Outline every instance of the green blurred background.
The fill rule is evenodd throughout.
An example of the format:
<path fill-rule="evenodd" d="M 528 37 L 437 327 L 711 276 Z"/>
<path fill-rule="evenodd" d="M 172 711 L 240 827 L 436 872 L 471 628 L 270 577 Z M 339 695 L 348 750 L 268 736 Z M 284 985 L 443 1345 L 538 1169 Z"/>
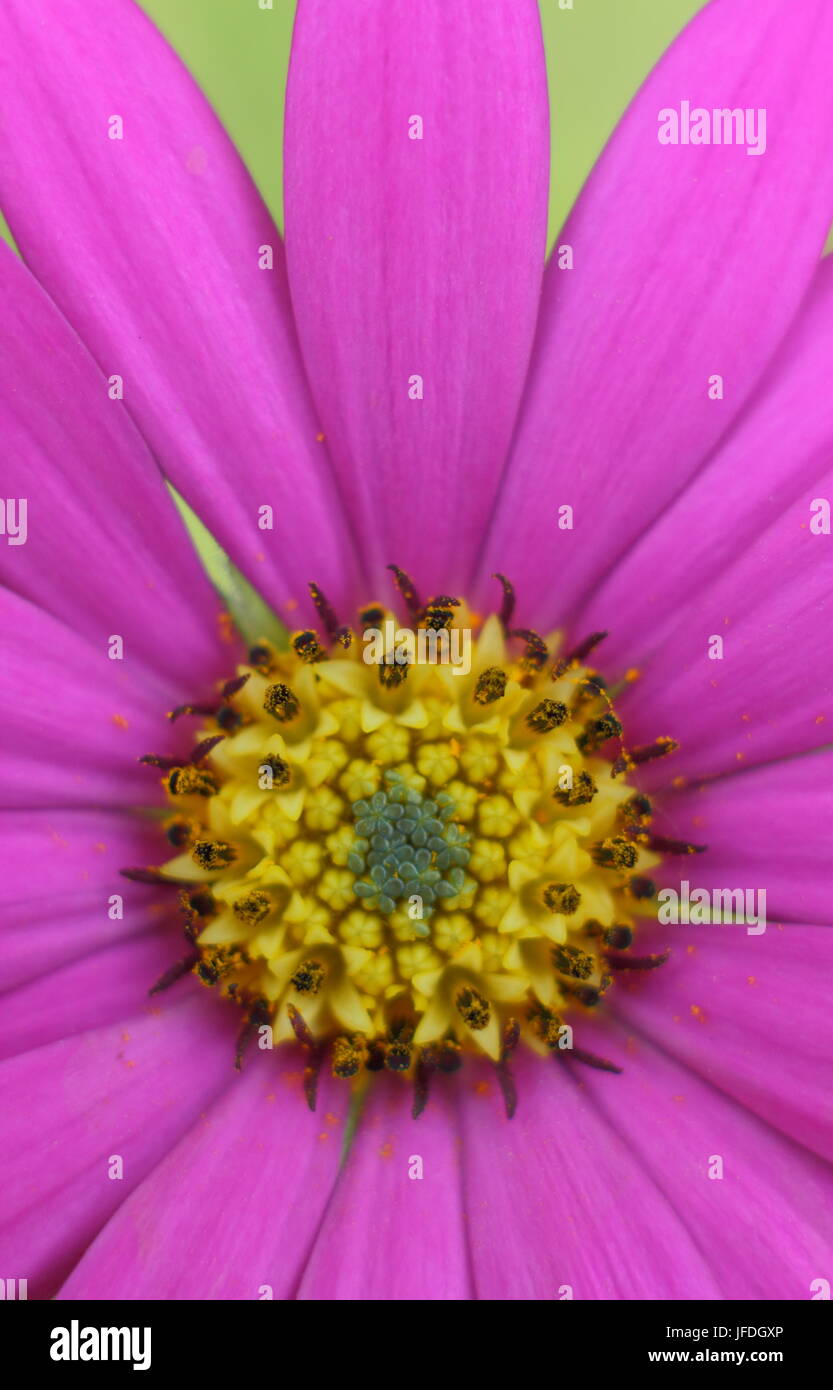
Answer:
<path fill-rule="evenodd" d="M 550 208 L 550 241 L 555 236 L 597 156 L 632 95 L 665 48 L 705 0 L 573 0 L 573 10 L 560 10 L 559 0 L 540 0 L 549 71 L 553 129 L 553 161 Z M 141 5 L 173 43 L 223 120 L 278 221 L 282 225 L 282 153 L 283 99 L 296 0 L 273 0 L 272 10 L 260 10 L 258 0 L 140 0 Z M 361 0 L 340 0 L 347 5 Z"/>
<path fill-rule="evenodd" d="M 668 44 L 705 0 L 573 0 L 573 10 L 560 10 L 558 0 L 540 0 L 549 71 L 553 126 L 553 169 L 550 210 L 550 240 L 555 236 L 597 156 L 632 95 Z M 280 225 L 282 221 L 282 157 L 283 99 L 296 0 L 273 0 L 273 10 L 260 10 L 257 0 L 141 0 L 142 5 L 179 51 L 229 130 Z M 362 0 L 340 0 L 348 5 Z"/>

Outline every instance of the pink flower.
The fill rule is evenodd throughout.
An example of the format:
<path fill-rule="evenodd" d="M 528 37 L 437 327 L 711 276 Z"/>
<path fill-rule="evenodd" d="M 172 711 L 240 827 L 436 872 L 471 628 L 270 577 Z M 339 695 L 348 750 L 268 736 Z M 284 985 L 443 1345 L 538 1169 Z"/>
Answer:
<path fill-rule="evenodd" d="M 820 254 L 832 216 L 833 10 L 824 0 L 713 0 L 670 49 L 629 108 L 556 243 L 573 249 L 573 270 L 544 260 L 549 106 L 534 0 L 300 0 L 287 99 L 286 249 L 232 146 L 178 60 L 131 0 L 5 0 L 0 17 L 0 199 L 23 257 L 0 256 L 5 498 L 28 500 L 25 538 L 7 506 L 2 560 L 5 721 L 2 1009 L 3 1181 L 0 1274 L 28 1280 L 31 1297 L 210 1299 L 810 1299 L 831 1273 L 830 1014 L 821 984 L 830 968 L 830 539 L 817 522 L 831 496 L 833 279 Z M 342 1167 L 351 1089 L 321 1072 L 316 1112 L 304 1108 L 297 1051 L 250 1055 L 241 1077 L 231 1066 L 239 1014 L 188 979 L 149 1008 L 146 989 L 176 954 L 176 914 L 155 885 L 124 887 L 119 868 L 164 859 L 142 754 L 181 757 L 183 736 L 163 712 L 211 693 L 240 657 L 163 485 L 164 476 L 189 500 L 232 559 L 285 619 L 315 579 L 340 616 L 388 590 L 384 566 L 395 559 L 427 593 L 462 593 L 492 611 L 495 568 L 513 578 L 523 627 L 610 632 L 603 665 L 609 680 L 637 672 L 617 698 L 631 746 L 674 733 L 682 751 L 644 771 L 665 837 L 711 845 L 688 872 L 666 860 L 665 883 L 766 890 L 768 926 L 760 935 L 739 926 L 639 927 L 640 954 L 673 946 L 664 970 L 618 977 L 601 1011 L 576 1023 L 581 1046 L 623 1067 L 620 1075 L 519 1052 L 513 1066 L 520 1106 L 509 1121 L 487 1061 L 441 1081 L 416 1123 L 402 1078 L 377 1075 Z M 767 111 L 767 151 L 660 144 L 657 114 L 681 103 Z M 257 529 L 259 507 L 273 507 L 274 532 Z M 107 660 L 113 636 L 123 639 L 124 660 Z"/>

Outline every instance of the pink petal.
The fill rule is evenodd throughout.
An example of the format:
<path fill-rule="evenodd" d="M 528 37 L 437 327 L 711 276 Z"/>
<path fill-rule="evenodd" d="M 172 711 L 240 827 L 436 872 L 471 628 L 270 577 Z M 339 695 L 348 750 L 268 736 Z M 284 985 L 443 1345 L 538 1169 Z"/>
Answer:
<path fill-rule="evenodd" d="M 611 629 L 603 660 L 612 667 L 640 664 L 662 648 L 665 637 L 678 623 L 678 612 L 690 596 L 693 576 L 712 577 L 731 564 L 796 498 L 816 496 L 816 484 L 833 452 L 833 396 L 829 389 L 830 362 L 833 357 L 833 256 L 822 261 L 807 298 L 783 346 L 727 441 L 677 498 L 654 522 L 593 594 L 576 621 L 576 630 Z"/>
<path fill-rule="evenodd" d="M 813 500 L 833 497 L 833 469 L 828 465 L 825 475 L 803 491 L 712 583 L 693 588 L 676 610 L 674 627 L 642 667 L 640 679 L 626 688 L 617 705 L 631 743 L 639 744 L 666 733 L 678 739 L 682 746 L 673 759 L 673 775 L 697 779 L 813 750 L 829 743 L 833 701 L 833 590 L 831 583 L 830 537 L 810 530 Z M 668 778 L 672 763 L 656 763 L 644 779 L 649 787 Z"/>
<path fill-rule="evenodd" d="M 153 771 L 138 765 L 138 758 L 148 752 L 166 754 L 184 739 L 165 717 L 170 707 L 163 691 L 152 685 L 142 666 L 127 653 L 125 661 L 109 660 L 106 637 L 93 647 L 42 610 L 6 590 L 0 589 L 0 624 L 5 635 L 4 658 L 0 666 L 0 699 L 4 709 L 5 763 L 1 805 L 17 807 L 131 805 L 154 802 L 160 796 Z"/>
<path fill-rule="evenodd" d="M 546 77 L 537 4 L 532 0 L 459 0 L 451 7 L 443 0 L 369 0 L 356 7 L 333 0 L 299 0 L 291 60 L 286 123 L 286 233 L 291 292 L 308 374 L 351 514 L 369 555 L 374 582 L 390 561 L 404 566 L 430 593 L 452 589 L 466 579 L 500 473 L 522 389 L 537 311 L 545 245 L 548 151 Z M 409 385 L 415 375 L 423 379 L 423 399 L 410 399 Z M 423 122 L 423 139 L 410 138 L 417 117 Z"/>
<path fill-rule="evenodd" d="M 680 1215 L 714 1274 L 724 1299 L 810 1300 L 814 1281 L 827 1275 L 833 1253 L 833 1175 L 828 1165 L 779 1134 L 640 1038 L 615 1037 L 613 1025 L 584 1027 L 587 1045 L 625 1066 L 620 1077 L 582 1068 L 583 1095 L 608 1122 L 643 1173 L 643 1191 L 630 1194 L 638 1218 L 651 1220 L 644 1203 L 644 1192 L 660 1194 Z M 717 1156 L 723 1160 L 723 1178 L 708 1176 Z M 669 1258 L 684 1261 L 680 1251 Z"/>
<path fill-rule="evenodd" d="M 118 883 L 120 868 L 133 862 L 143 862 L 145 857 L 166 844 L 158 824 L 127 814 L 109 811 L 63 809 L 57 808 L 0 812 L 0 834 L 5 848 L 3 872 L 0 876 L 0 908 L 45 909 L 46 903 L 87 905 L 108 895 L 109 889 Z M 141 891 L 138 884 L 131 891 Z"/>
<path fill-rule="evenodd" d="M 786 925 L 770 921 L 763 935 L 748 935 L 745 926 L 666 925 L 639 934 L 639 952 L 671 948 L 672 955 L 662 968 L 639 980 L 622 971 L 610 996 L 611 1009 L 627 1028 L 635 1029 L 771 1125 L 830 1160 L 833 1156 L 833 1031 L 828 998 L 815 982 L 829 977 L 833 966 L 833 931 L 829 927 Z"/>
<path fill-rule="evenodd" d="M 6 330 L 0 343 L 0 371 L 5 388 L 0 400 L 0 427 L 5 443 L 4 496 L 27 499 L 26 544 L 0 544 L 0 580 L 95 642 L 106 643 L 114 633 L 120 635 L 130 655 L 151 667 L 171 688 L 198 687 L 230 670 L 234 654 L 220 644 L 217 622 L 219 602 L 208 583 L 155 464 L 122 404 L 109 399 L 106 379 L 71 328 L 15 255 L 0 243 L 0 310 Z"/>
<path fill-rule="evenodd" d="M 250 1300 L 291 1298 L 337 1175 L 348 1090 L 322 1077 L 317 1112 L 310 1114 L 301 1088 L 298 1056 L 281 1052 L 247 1058 L 245 1070 L 118 1210 L 75 1269 L 58 1296 L 63 1299 Z"/>
<path fill-rule="evenodd" d="M 94 952 L 114 946 L 144 931 L 165 912 L 167 921 L 176 920 L 175 900 L 170 889 L 149 887 L 123 879 L 119 870 L 163 861 L 167 847 L 158 823 L 112 812 L 60 810 L 10 811 L 0 812 L 0 836 L 4 845 L 5 863 L 0 882 L 0 989 L 6 990 L 60 968 Z M 115 894 L 122 898 L 122 918 L 110 916 L 111 900 Z M 175 926 L 169 927 L 172 959 L 182 941 Z"/>
<path fill-rule="evenodd" d="M 0 1063 L 0 1089 L 4 1114 L 0 1150 L 4 1178 L 0 1235 L 0 1263 L 29 1279 L 29 1297 L 49 1298 L 109 1217 L 195 1122 L 213 1098 L 237 1079 L 232 1067 L 235 1011 L 201 994 L 151 1018 L 142 1018 L 53 1043 Z M 113 1156 L 123 1160 L 123 1178 L 110 1178 Z"/>
<path fill-rule="evenodd" d="M 334 501 L 330 471 L 304 381 L 292 327 L 280 239 L 268 212 L 228 138 L 182 64 L 133 0 L 7 0 L 0 13 L 0 111 L 5 135 L 0 200 L 26 261 L 87 344 L 106 376 L 123 376 L 125 404 L 165 471 L 224 546 L 274 604 L 304 596 L 307 578 L 316 578 L 336 603 L 350 595 L 354 561 Z M 259 507 L 274 509 L 274 531 L 258 529 Z M 259 269 L 260 248 L 273 246 L 274 270 Z M 122 120 L 123 139 L 110 139 L 114 116 Z"/>
<path fill-rule="evenodd" d="M 174 913 L 169 913 L 168 921 L 135 938 L 96 950 L 72 963 L 34 977 L 30 983 L 3 996 L 0 1012 L 0 1057 L 9 1057 L 94 1028 L 101 1028 L 119 1020 L 156 1010 L 159 1001 L 149 997 L 149 990 L 167 968 L 186 952 Z M 62 923 L 65 931 L 70 924 L 64 919 Z"/>
<path fill-rule="evenodd" d="M 473 1297 L 467 1259 L 464 1211 L 460 1186 L 460 1157 L 457 1121 L 448 1090 L 435 1082 L 426 1111 L 415 1121 L 411 1115 L 412 1089 L 402 1078 L 375 1077 L 345 1167 L 309 1257 L 297 1298 L 316 1301 L 459 1301 Z"/>
<path fill-rule="evenodd" d="M 708 846 L 707 852 L 692 858 L 670 857 L 654 877 L 672 887 L 683 877 L 704 888 L 742 887 L 766 890 L 766 911 L 770 921 L 831 922 L 830 865 L 833 860 L 833 753 L 827 751 L 792 760 L 785 760 L 653 798 L 657 816 L 654 828 L 669 837 Z"/>
<path fill-rule="evenodd" d="M 519 1096 L 517 1114 L 507 1121 L 496 1084 L 462 1084 L 465 1201 L 473 1275 L 477 1299 L 528 1301 L 720 1298 L 719 1287 L 690 1229 L 685 1209 L 670 1201 L 657 1188 L 652 1171 L 599 1115 L 578 1078 L 566 1073 L 564 1063 L 526 1056 L 514 1063 Z M 604 1081 L 615 1089 L 621 1078 L 605 1073 Z"/>
<path fill-rule="evenodd" d="M 574 247 L 575 270 L 548 266 L 539 332 L 513 456 L 484 555 L 483 586 L 491 569 L 508 573 L 524 596 L 523 620 L 546 629 L 571 609 L 693 475 L 747 400 L 796 312 L 818 262 L 833 214 L 833 169 L 822 133 L 833 124 L 833 9 L 823 0 L 723 0 L 702 9 L 660 62 L 626 113 L 556 244 Z M 687 100 L 700 109 L 766 109 L 767 151 L 751 157 L 742 146 L 660 145 L 658 114 Z M 725 399 L 708 399 L 709 377 L 723 375 Z M 560 530 L 558 507 L 574 508 L 574 530 Z"/>

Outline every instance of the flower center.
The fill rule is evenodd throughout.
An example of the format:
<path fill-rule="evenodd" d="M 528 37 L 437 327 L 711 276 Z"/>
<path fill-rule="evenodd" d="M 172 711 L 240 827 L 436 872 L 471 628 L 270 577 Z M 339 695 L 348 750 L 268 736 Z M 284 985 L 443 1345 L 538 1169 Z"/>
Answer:
<path fill-rule="evenodd" d="M 663 958 L 629 956 L 637 916 L 652 911 L 650 871 L 659 860 L 649 801 L 627 783 L 633 765 L 674 749 L 671 739 L 626 753 L 610 693 L 586 659 L 603 634 L 558 658 L 556 638 L 510 627 L 514 597 L 505 580 L 503 611 L 483 621 L 455 599 L 442 597 L 422 608 L 407 577 L 396 572 L 413 624 L 402 632 L 392 614 L 374 606 L 361 614 L 361 637 L 339 626 L 323 595 L 312 589 L 327 633 L 297 632 L 285 651 L 259 644 L 225 687 L 190 756 L 179 764 L 156 758 L 173 811 L 166 833 L 179 853 L 156 871 L 125 871 L 179 885 L 191 953 L 157 985 L 159 989 L 187 970 L 240 1005 L 246 1014 L 237 1063 L 250 1036 L 260 1029 L 262 1047 L 297 1040 L 308 1050 L 307 1093 L 312 1105 L 318 1068 L 326 1054 L 337 1077 L 382 1069 L 409 1073 L 416 1082 L 418 1114 L 432 1069 L 454 1070 L 467 1053 L 486 1055 L 497 1065 L 509 1109 L 515 1105 L 507 1061 L 519 1040 L 539 1053 L 566 1053 L 615 1069 L 573 1047 L 573 1024 L 603 999 L 618 968 L 647 968 Z"/>
<path fill-rule="evenodd" d="M 467 834 L 451 821 L 456 807 L 453 798 L 446 792 L 439 792 L 433 800 L 406 783 L 400 771 L 384 772 L 385 789 L 376 791 L 369 801 L 361 799 L 352 805 L 357 839 L 347 861 L 350 871 L 360 876 L 352 887 L 366 907 L 391 916 L 396 910 L 398 900 L 407 897 L 416 935 L 430 938 L 428 920 L 438 899 L 458 897 L 465 885 L 464 869 L 471 857 Z"/>

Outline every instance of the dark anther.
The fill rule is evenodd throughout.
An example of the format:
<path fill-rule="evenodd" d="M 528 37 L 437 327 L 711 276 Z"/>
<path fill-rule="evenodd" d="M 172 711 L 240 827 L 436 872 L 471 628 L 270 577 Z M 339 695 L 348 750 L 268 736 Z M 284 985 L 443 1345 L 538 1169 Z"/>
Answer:
<path fill-rule="evenodd" d="M 291 640 L 291 644 L 297 656 L 305 663 L 314 664 L 327 659 L 327 653 L 318 640 L 315 630 L 304 630 L 294 635 Z"/>
<path fill-rule="evenodd" d="M 708 846 L 694 844 L 656 834 L 651 834 L 648 839 L 648 845 L 651 850 L 672 855 L 692 855 L 706 852 Z"/>
<path fill-rule="evenodd" d="M 631 841 L 622 836 L 613 836 L 607 838 L 593 847 L 592 854 L 595 863 L 601 867 L 620 870 L 633 868 L 637 862 L 639 852 L 637 846 Z"/>
<path fill-rule="evenodd" d="M 627 887 L 631 896 L 638 900 L 649 900 L 656 896 L 657 888 L 655 881 L 649 878 L 641 876 L 633 876 L 629 881 Z"/>
<path fill-rule="evenodd" d="M 593 1008 L 598 1005 L 602 996 L 602 991 L 598 987 L 590 985 L 568 986 L 565 991 L 571 995 L 581 1004 L 589 1008 Z"/>
<path fill-rule="evenodd" d="M 612 775 L 617 775 L 623 771 L 667 756 L 679 748 L 679 743 L 673 738 L 662 736 L 650 744 L 639 746 L 623 752 L 613 765 Z"/>
<path fill-rule="evenodd" d="M 222 701 L 229 700 L 241 690 L 246 685 L 250 678 L 250 674 L 246 673 L 226 682 L 223 686 L 220 693 L 220 697 Z"/>
<path fill-rule="evenodd" d="M 595 969 L 595 963 L 592 955 L 573 945 L 560 944 L 553 947 L 551 954 L 553 965 L 557 971 L 574 979 L 583 981 L 589 979 Z"/>
<path fill-rule="evenodd" d="M 336 1078 L 349 1079 L 357 1074 L 366 1058 L 366 1047 L 363 1039 L 358 1035 L 354 1037 L 340 1036 L 334 1040 L 332 1048 L 332 1073 Z"/>
<path fill-rule="evenodd" d="M 422 607 L 411 579 L 402 569 L 392 564 L 386 567 L 393 573 L 397 589 L 401 595 L 408 609 L 409 614 L 414 623 L 418 622 Z"/>
<path fill-rule="evenodd" d="M 200 827 L 198 822 L 177 817 L 167 822 L 164 826 L 166 838 L 173 848 L 180 849 L 185 849 Z"/>
<path fill-rule="evenodd" d="M 207 986 L 212 987 L 216 985 L 226 972 L 229 963 L 223 948 L 218 946 L 209 954 L 202 955 L 196 965 L 195 972 L 201 982 Z"/>
<path fill-rule="evenodd" d="M 303 1073 L 303 1086 L 309 1109 L 313 1112 L 316 1110 L 318 1078 L 324 1055 L 323 1047 L 312 1052 Z"/>
<path fill-rule="evenodd" d="M 622 733 L 622 724 L 613 713 L 608 713 L 591 721 L 576 741 L 579 749 L 585 753 L 591 753 L 596 751 L 609 739 L 613 737 L 620 737 Z"/>
<path fill-rule="evenodd" d="M 583 662 L 584 658 L 602 642 L 608 636 L 607 630 L 594 633 L 580 643 L 571 651 L 566 659 L 572 664 Z"/>
<path fill-rule="evenodd" d="M 503 1100 L 507 1119 L 513 1119 L 517 1106 L 517 1089 L 514 1077 L 511 1070 L 506 1062 L 495 1063 L 495 1069 Z"/>
<path fill-rule="evenodd" d="M 597 787 L 591 776 L 586 772 L 582 771 L 574 778 L 572 786 L 565 788 L 556 787 L 552 795 L 563 807 L 573 807 L 589 804 L 597 793 Z"/>
<path fill-rule="evenodd" d="M 551 1051 L 559 1048 L 560 1032 L 563 1025 L 560 1017 L 542 1004 L 531 1010 L 528 1016 L 532 1028 Z"/>
<path fill-rule="evenodd" d="M 168 717 L 174 722 L 184 715 L 191 715 L 198 714 L 206 717 L 216 715 L 221 705 L 230 699 L 242 689 L 250 678 L 248 673 L 231 679 L 222 686 L 218 700 L 213 704 L 199 704 L 191 703 L 181 705 L 170 712 Z"/>
<path fill-rule="evenodd" d="M 312 958 L 303 962 L 291 977 L 292 987 L 299 993 L 313 996 L 319 993 L 325 977 L 325 970 L 322 964 Z"/>
<path fill-rule="evenodd" d="M 419 623 L 430 630 L 441 631 L 449 628 L 454 616 L 453 609 L 460 606 L 460 600 L 450 596 L 442 595 L 431 599 L 420 616 Z"/>
<path fill-rule="evenodd" d="M 181 759 L 155 755 L 143 755 L 138 760 L 140 764 L 152 766 L 164 771 L 168 771 L 181 765 Z"/>
<path fill-rule="evenodd" d="M 526 717 L 526 722 L 529 728 L 538 733 L 547 733 L 562 725 L 568 717 L 567 707 L 561 702 L 550 699 L 543 699 Z"/>
<path fill-rule="evenodd" d="M 205 797 L 210 797 L 216 794 L 218 787 L 216 779 L 212 772 L 207 769 L 188 766 L 175 767 L 170 771 L 167 782 L 169 792 L 174 796 L 186 796 L 195 795 Z"/>
<path fill-rule="evenodd" d="M 603 941 L 605 946 L 615 950 L 625 950 L 631 946 L 633 939 L 633 930 L 627 925 L 615 925 L 603 930 Z"/>
<path fill-rule="evenodd" d="M 299 712 L 300 706 L 296 696 L 286 684 L 278 683 L 267 686 L 264 697 L 264 710 L 280 722 L 285 723 L 295 718 Z"/>
<path fill-rule="evenodd" d="M 521 664 L 524 669 L 530 671 L 541 671 L 548 658 L 548 649 L 545 641 L 538 633 L 531 629 L 514 629 L 506 633 L 508 637 L 517 637 L 525 642 L 525 650 L 521 659 Z"/>
<path fill-rule="evenodd" d="M 206 717 L 213 716 L 217 708 L 216 704 L 209 705 L 188 703 L 177 707 L 168 713 L 168 718 L 173 722 L 186 715 L 200 715 Z"/>
<path fill-rule="evenodd" d="M 197 744 L 193 750 L 188 760 L 189 764 L 197 764 L 203 761 L 216 746 L 224 741 L 225 734 L 207 736 Z"/>
<path fill-rule="evenodd" d="M 159 867 L 139 868 L 124 868 L 120 870 L 120 875 L 131 881 L 156 886 L 163 886 L 186 888 L 192 886 L 192 880 L 173 877 L 165 874 Z"/>
<path fill-rule="evenodd" d="M 473 695 L 474 701 L 481 705 L 493 703 L 503 697 L 506 688 L 507 680 L 506 673 L 494 665 L 483 670 L 477 679 Z"/>
<path fill-rule="evenodd" d="M 440 1070 L 447 1074 L 457 1071 L 462 1064 L 461 1047 L 454 1038 L 446 1038 L 439 1045 L 437 1056 L 437 1064 Z"/>
<path fill-rule="evenodd" d="M 273 650 L 267 643 L 258 643 L 250 648 L 247 659 L 249 664 L 262 675 L 267 675 L 272 668 L 275 659 Z"/>
<path fill-rule="evenodd" d="M 663 736 L 648 745 L 643 745 L 629 750 L 628 755 L 629 761 L 636 765 L 640 765 L 653 760 L 667 756 L 679 748 L 679 743 L 672 738 Z"/>
<path fill-rule="evenodd" d="M 318 1076 L 323 1058 L 323 1048 L 317 1045 L 311 1032 L 301 1014 L 292 1004 L 287 1004 L 287 1011 L 293 1031 L 298 1042 L 308 1050 L 309 1060 L 304 1072 L 303 1085 L 308 1105 L 311 1112 L 316 1110 Z"/>
<path fill-rule="evenodd" d="M 507 1118 L 511 1119 L 514 1115 L 517 1105 L 517 1090 L 514 1078 L 509 1065 L 509 1060 L 520 1039 L 520 1026 L 517 1020 L 510 1018 L 504 1027 L 502 1041 L 500 1060 L 496 1063 L 496 1072 L 502 1095 Z"/>
<path fill-rule="evenodd" d="M 242 922 L 251 927 L 257 926 L 268 915 L 272 908 L 272 901 L 268 894 L 262 890 L 253 889 L 235 901 L 232 909 L 235 916 Z"/>
<path fill-rule="evenodd" d="M 585 677 L 578 682 L 578 686 L 575 703 L 577 709 L 598 699 L 606 690 L 606 683 L 603 677 L 596 672 Z"/>
<path fill-rule="evenodd" d="M 564 1060 L 572 1059 L 596 1069 L 620 1075 L 624 1069 L 608 1060 L 582 1049 L 575 1047 L 571 1049 L 566 1049 L 558 1055 Z"/>
<path fill-rule="evenodd" d="M 618 808 L 618 819 L 630 829 L 643 829 L 650 823 L 653 813 L 652 803 L 648 797 L 641 793 L 636 793 Z"/>
<path fill-rule="evenodd" d="M 214 915 L 215 909 L 213 897 L 210 891 L 201 888 L 189 890 L 181 889 L 179 895 L 179 906 L 185 918 L 184 935 L 193 945 L 203 928 L 205 921 Z"/>
<path fill-rule="evenodd" d="M 385 1043 L 380 1039 L 376 1038 L 368 1042 L 367 1053 L 367 1058 L 365 1064 L 365 1069 L 371 1072 L 377 1072 L 383 1070 L 385 1066 Z"/>
<path fill-rule="evenodd" d="M 387 1044 L 385 1052 L 385 1065 L 389 1070 L 403 1072 L 409 1070 L 411 1063 L 411 1049 L 408 1043 L 400 1039 L 396 1039 Z"/>
<path fill-rule="evenodd" d="M 317 1047 L 314 1037 L 299 1010 L 293 1004 L 287 1004 L 287 1011 L 293 1031 L 298 1042 L 307 1047 L 312 1048 Z"/>
<path fill-rule="evenodd" d="M 452 608 L 461 606 L 461 600 L 453 596 L 447 595 L 437 595 L 429 600 L 424 611 L 427 613 L 436 608 Z"/>
<path fill-rule="evenodd" d="M 606 631 L 594 633 L 562 657 L 557 659 L 552 669 L 552 679 L 557 679 L 568 671 L 571 666 L 581 664 L 589 653 L 605 639 L 608 633 Z"/>
<path fill-rule="evenodd" d="M 342 641 L 342 646 L 346 645 L 339 634 L 346 630 L 341 627 L 331 603 L 325 598 L 317 584 L 307 584 L 319 617 L 324 625 L 324 630 L 331 642 Z"/>
<path fill-rule="evenodd" d="M 379 628 L 384 619 L 385 613 L 384 609 L 380 606 L 371 604 L 363 608 L 359 611 L 359 622 L 363 629 L 370 628 Z"/>
<path fill-rule="evenodd" d="M 662 952 L 641 957 L 629 956 L 618 956 L 606 954 L 607 964 L 615 971 L 643 971 L 655 969 L 666 963 L 670 956 L 670 948 Z"/>
<path fill-rule="evenodd" d="M 578 889 L 572 884 L 554 883 L 547 884 L 542 893 L 544 904 L 554 913 L 569 915 L 575 913 L 581 901 L 581 895 Z"/>
<path fill-rule="evenodd" d="M 216 715 L 216 719 L 220 727 L 227 733 L 233 733 L 239 729 L 243 723 L 243 716 L 239 710 L 229 704 L 225 704 L 219 708 Z"/>
<path fill-rule="evenodd" d="M 398 687 L 406 680 L 409 666 L 409 662 L 394 662 L 390 664 L 383 661 L 378 664 L 380 684 L 386 689 L 392 689 Z"/>
<path fill-rule="evenodd" d="M 268 1004 L 265 999 L 257 999 L 251 1006 L 243 1026 L 238 1036 L 236 1048 L 234 1065 L 236 1070 L 242 1070 L 243 1059 L 253 1036 L 260 1027 L 270 1024 L 271 1016 Z"/>
<path fill-rule="evenodd" d="M 503 590 L 503 598 L 499 616 L 502 627 L 508 632 L 509 626 L 513 618 L 516 600 L 514 588 L 510 581 L 503 574 L 496 573 L 491 576 L 499 581 Z"/>
<path fill-rule="evenodd" d="M 455 999 L 455 1004 L 461 1016 L 472 1031 L 480 1031 L 487 1027 L 491 1014 L 489 1002 L 476 990 L 470 987 L 463 987 L 458 992 Z"/>
<path fill-rule="evenodd" d="M 510 1018 L 506 1023 L 503 1031 L 501 1053 L 501 1061 L 506 1061 L 517 1046 L 520 1040 L 520 1024 L 516 1019 Z"/>
<path fill-rule="evenodd" d="M 221 945 L 205 948 L 205 952 L 195 971 L 205 984 L 213 985 L 225 978 L 233 971 L 251 963 L 250 958 L 242 947 L 232 945 Z M 238 982 L 227 985 L 227 993 L 233 997 L 238 992 Z"/>
<path fill-rule="evenodd" d="M 210 887 L 201 885 L 197 886 L 191 885 L 188 890 L 182 889 L 179 896 L 181 909 L 188 914 L 194 914 L 198 917 L 207 919 L 215 915 L 216 908 Z"/>
<path fill-rule="evenodd" d="M 382 1044 L 384 1051 L 385 1065 L 389 1070 L 398 1071 L 407 1071 L 411 1065 L 412 1055 L 411 1045 L 414 1033 L 414 1025 L 409 1019 L 403 1019 L 396 1023 L 390 1028 L 387 1039 Z"/>
<path fill-rule="evenodd" d="M 236 849 L 226 841 L 202 839 L 197 841 L 192 848 L 191 857 L 198 866 L 208 871 L 214 871 L 226 867 L 236 860 Z"/>
<path fill-rule="evenodd" d="M 149 991 L 150 996 L 163 992 L 177 981 L 192 970 L 200 958 L 199 952 L 195 951 L 177 962 L 165 972 Z"/>
<path fill-rule="evenodd" d="M 215 779 L 209 771 L 196 767 L 225 736 L 221 734 L 206 738 L 196 745 L 185 765 L 181 759 L 154 755 L 144 755 L 139 759 L 140 763 L 156 767 L 170 773 L 168 784 L 172 794 L 209 796 L 215 794 L 217 787 Z"/>
<path fill-rule="evenodd" d="M 440 632 L 449 629 L 454 616 L 452 609 L 429 608 L 429 607 L 421 619 L 421 625 L 430 631 Z"/>
<path fill-rule="evenodd" d="M 434 1046 L 426 1046 L 419 1051 L 415 1072 L 412 1117 L 416 1120 L 427 1106 L 431 1079 L 438 1065 L 438 1052 Z"/>
<path fill-rule="evenodd" d="M 272 776 L 272 787 L 284 787 L 288 785 L 291 779 L 291 769 L 289 763 L 277 755 L 270 755 L 263 758 L 258 767 L 258 772 L 262 775 L 264 769 L 268 769 Z"/>

